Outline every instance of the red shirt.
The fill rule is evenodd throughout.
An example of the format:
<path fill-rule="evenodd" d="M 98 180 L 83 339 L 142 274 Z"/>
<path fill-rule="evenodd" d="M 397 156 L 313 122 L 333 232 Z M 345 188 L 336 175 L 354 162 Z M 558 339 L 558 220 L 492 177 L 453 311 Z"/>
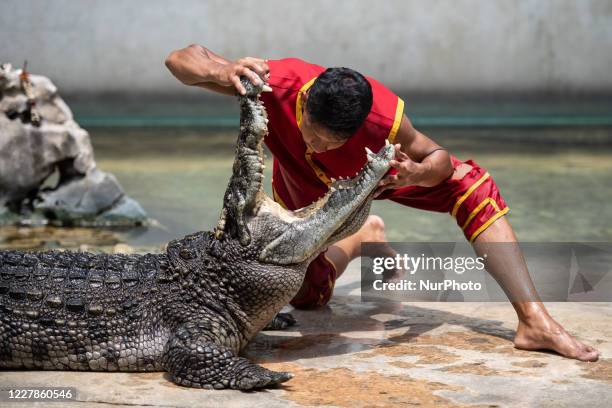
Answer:
<path fill-rule="evenodd" d="M 309 205 L 327 192 L 331 178 L 352 177 L 362 168 L 366 161 L 365 146 L 377 153 L 384 145 L 387 138 L 392 144 L 397 133 L 403 113 L 404 102 L 380 83 L 370 77 L 366 77 L 372 87 L 373 97 L 373 106 L 363 125 L 348 141 L 339 148 L 317 153 L 308 148 L 304 142 L 298 125 L 301 121 L 302 105 L 301 93 L 306 91 L 326 68 L 294 58 L 268 61 L 270 72 L 269 84 L 274 92 L 263 93 L 261 98 L 265 105 L 269 120 L 268 126 L 269 134 L 264 140 L 274 157 L 272 184 L 276 201 L 292 211 Z"/>

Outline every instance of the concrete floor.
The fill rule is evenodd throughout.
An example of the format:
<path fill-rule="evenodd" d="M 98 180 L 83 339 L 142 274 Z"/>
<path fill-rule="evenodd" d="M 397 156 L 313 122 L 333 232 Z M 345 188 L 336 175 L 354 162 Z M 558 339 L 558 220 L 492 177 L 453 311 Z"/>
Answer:
<path fill-rule="evenodd" d="M 269 368 L 294 372 L 294 378 L 278 388 L 254 392 L 194 390 L 175 386 L 161 373 L 0 372 L 0 388 L 44 386 L 49 387 L 76 387 L 77 401 L 38 405 L 57 407 L 104 406 L 205 407 L 272 407 L 299 406 L 378 407 L 388 406 L 453 407 L 457 406 L 496 407 L 609 407 L 612 396 L 612 303 L 557 303 L 548 305 L 551 312 L 572 333 L 603 351 L 598 363 L 581 363 L 548 353 L 525 352 L 514 349 L 511 342 L 516 321 L 511 305 L 502 303 L 399 303 L 377 304 L 359 302 L 359 265 L 353 263 L 337 285 L 333 300 L 328 308 L 316 311 L 293 311 L 299 325 L 288 331 L 260 333 L 244 352 L 247 356 Z M 24 403 L 7 404 L 4 400 L 0 406 L 25 407 Z"/>

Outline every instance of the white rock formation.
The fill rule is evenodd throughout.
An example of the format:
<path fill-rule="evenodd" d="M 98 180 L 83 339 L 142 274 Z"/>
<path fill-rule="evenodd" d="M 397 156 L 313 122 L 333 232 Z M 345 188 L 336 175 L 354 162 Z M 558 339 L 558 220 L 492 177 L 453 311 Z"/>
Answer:
<path fill-rule="evenodd" d="M 114 176 L 97 169 L 89 134 L 76 123 L 69 108 L 59 95 L 56 86 L 46 77 L 28 74 L 25 82 L 21 80 L 22 70 L 13 70 L 10 64 L 0 65 L 0 215 L 0 223 L 24 222 L 30 219 L 61 225 L 119 225 L 142 224 L 146 219 L 146 215 L 138 203 L 127 197 Z M 43 188 L 44 183 L 55 173 L 56 185 Z M 40 117 L 40 123 L 35 122 Z"/>

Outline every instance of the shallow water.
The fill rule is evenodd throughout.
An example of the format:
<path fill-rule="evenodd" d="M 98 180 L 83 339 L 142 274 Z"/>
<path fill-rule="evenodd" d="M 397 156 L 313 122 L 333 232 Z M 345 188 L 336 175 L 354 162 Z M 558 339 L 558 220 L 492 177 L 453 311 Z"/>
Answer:
<path fill-rule="evenodd" d="M 210 129 L 170 128 L 159 129 L 133 128 L 95 128 L 90 130 L 99 167 L 116 175 L 127 193 L 138 201 L 159 225 L 135 230 L 109 231 L 70 230 L 7 228 L 0 230 L 0 247 L 108 247 L 119 243 L 154 251 L 170 240 L 198 230 L 211 230 L 216 223 L 233 158 L 233 144 L 237 133 L 231 128 Z M 489 171 L 496 180 L 510 209 L 509 218 L 521 241 L 612 241 L 612 147 L 600 140 L 609 138 L 608 130 L 574 132 L 570 130 L 557 131 L 492 129 L 456 132 L 442 129 L 425 131 L 461 159 L 472 158 Z M 388 239 L 395 241 L 455 241 L 464 238 L 449 214 L 432 213 L 404 207 L 394 203 L 376 201 L 372 211 L 386 221 Z M 268 154 L 266 188 L 269 194 L 271 159 Z"/>

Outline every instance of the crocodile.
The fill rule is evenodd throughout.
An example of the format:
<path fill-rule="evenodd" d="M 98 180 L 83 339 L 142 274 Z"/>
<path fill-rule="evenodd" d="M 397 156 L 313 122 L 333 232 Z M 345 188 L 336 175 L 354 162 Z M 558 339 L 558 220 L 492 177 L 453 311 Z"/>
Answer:
<path fill-rule="evenodd" d="M 309 206 L 296 211 L 287 211 L 266 195 L 263 189 L 264 156 L 262 142 L 267 132 L 267 115 L 259 94 L 270 89 L 264 85 L 256 86 L 243 79 L 247 94 L 238 97 L 240 105 L 240 127 L 231 177 L 224 195 L 221 216 L 213 231 L 194 233 L 168 243 L 165 252 L 153 254 L 109 254 L 61 251 L 36 252 L 0 251 L 0 369 L 116 371 L 136 372 L 167 371 L 173 383 L 194 388 L 247 390 L 275 385 L 293 378 L 290 373 L 271 371 L 240 356 L 240 351 L 292 298 L 300 288 L 308 265 L 324 248 L 356 231 L 366 219 L 377 183 L 387 171 L 394 153 L 392 145 L 386 145 L 376 154 L 367 149 L 362 169 L 355 177 L 334 181 L 325 195 Z"/>

